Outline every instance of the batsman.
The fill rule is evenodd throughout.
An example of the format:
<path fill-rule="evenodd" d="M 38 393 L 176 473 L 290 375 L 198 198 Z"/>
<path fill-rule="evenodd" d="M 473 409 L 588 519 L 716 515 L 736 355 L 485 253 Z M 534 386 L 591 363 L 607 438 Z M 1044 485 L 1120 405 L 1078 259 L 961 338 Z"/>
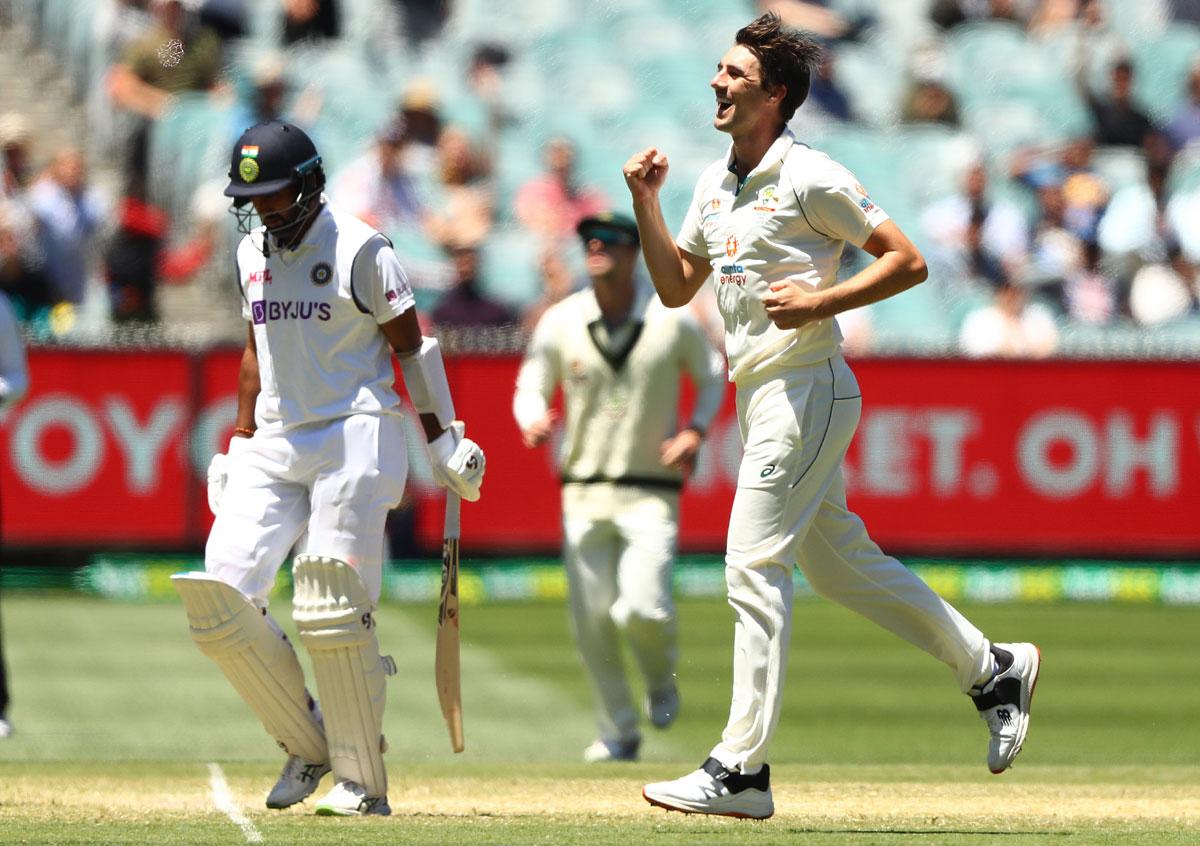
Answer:
<path fill-rule="evenodd" d="M 379 651 L 374 614 L 381 590 L 385 516 L 402 498 L 408 467 L 400 400 L 394 384 L 392 354 L 398 355 L 407 391 L 424 427 L 433 474 L 439 484 L 467 501 L 478 500 L 486 460 L 457 419 L 438 342 L 420 333 L 411 286 L 386 236 L 325 201 L 322 159 L 306 134 L 288 122 L 272 121 L 248 128 L 233 147 L 227 188 L 243 237 L 236 254 L 237 280 L 248 330 L 239 372 L 236 428 L 226 453 L 215 456 L 208 472 L 208 497 L 215 519 L 205 550 L 205 572 L 174 576 L 196 644 L 216 663 L 288 757 L 266 805 L 286 809 L 313 794 L 323 776 L 332 771 L 336 783 L 316 804 L 317 815 L 389 815 L 382 726 L 387 680 L 395 665 Z M 311 694 L 293 647 L 267 609 L 278 568 L 295 548 L 293 618 L 313 666 L 319 702 Z"/>

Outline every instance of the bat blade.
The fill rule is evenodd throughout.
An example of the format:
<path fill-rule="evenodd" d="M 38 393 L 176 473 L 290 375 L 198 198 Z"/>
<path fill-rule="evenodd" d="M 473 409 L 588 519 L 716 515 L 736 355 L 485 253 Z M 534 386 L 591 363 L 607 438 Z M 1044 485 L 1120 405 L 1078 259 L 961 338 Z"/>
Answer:
<path fill-rule="evenodd" d="M 447 493 L 445 527 L 443 545 L 442 576 L 435 654 L 435 675 L 439 704 L 448 728 L 453 751 L 459 753 L 465 749 L 462 714 L 460 668 L 460 632 L 458 587 L 459 571 L 460 498 L 452 493 Z"/>

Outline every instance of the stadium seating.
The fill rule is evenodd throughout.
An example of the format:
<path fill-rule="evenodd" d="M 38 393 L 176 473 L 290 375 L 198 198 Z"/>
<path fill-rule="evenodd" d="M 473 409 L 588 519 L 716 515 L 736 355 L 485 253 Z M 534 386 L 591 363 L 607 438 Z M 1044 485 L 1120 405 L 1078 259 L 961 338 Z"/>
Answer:
<path fill-rule="evenodd" d="M 606 0 L 603 4 L 554 0 L 456 0 L 443 33 L 420 47 L 403 45 L 397 25 L 382 14 L 383 0 L 343 0 L 343 37 L 286 51 L 287 73 L 295 87 L 319 90 L 325 107 L 312 130 L 332 173 L 365 151 L 413 79 L 426 78 L 438 85 L 442 117 L 482 139 L 487 131 L 484 109 L 469 89 L 464 70 L 478 43 L 497 42 L 511 50 L 503 102 L 510 121 L 492 142 L 498 226 L 483 250 L 485 289 L 516 306 L 538 297 L 537 243 L 514 226 L 511 204 L 518 188 L 542 170 L 542 147 L 551 135 L 564 135 L 577 144 L 579 176 L 620 204 L 627 201 L 619 166 L 633 151 L 652 144 L 669 153 L 673 172 L 661 196 L 668 224 L 677 228 L 688 208 L 695 179 L 703 167 L 723 153 L 728 139 L 712 131 L 712 96 L 708 84 L 717 61 L 751 13 L 751 4 L 718 0 Z M 828 6 L 852 19 L 867 15 L 872 22 L 861 37 L 833 45 L 836 76 L 858 120 L 849 124 L 818 120 L 802 110 L 793 124 L 801 139 L 843 161 L 897 221 L 915 221 L 922 207 L 956 189 L 967 162 L 982 154 L 994 179 L 993 194 L 1030 202 L 1027 192 L 1007 182 L 1009 155 L 1021 146 L 1053 144 L 1091 132 L 1091 117 L 1075 86 L 1080 31 L 1074 24 L 1035 40 L 1016 24 L 993 21 L 968 23 L 939 34 L 927 16 L 933 0 L 831 0 Z M 1104 92 L 1112 59 L 1127 47 L 1136 62 L 1135 95 L 1156 121 L 1171 116 L 1184 99 L 1186 74 L 1200 55 L 1200 30 L 1170 21 L 1166 0 L 1104 0 L 1111 20 L 1102 34 L 1090 33 L 1086 77 L 1097 92 Z M 152 193 L 174 217 L 184 221 L 196 185 L 223 171 L 232 111 L 202 95 L 179 97 L 151 134 L 150 178 Z M 62 60 L 79 100 L 90 104 L 94 142 L 107 142 L 115 159 L 117 133 L 102 113 L 105 49 L 101 36 L 111 11 L 106 0 L 7 0 L 13 19 Z M 944 45 L 948 83 L 957 98 L 962 127 L 897 124 L 912 57 L 906 50 L 940 39 Z M 228 77 L 241 98 L 250 92 L 254 64 L 266 50 L 279 49 L 281 20 L 276 2 L 247 2 L 248 36 L 227 44 Z M 915 344 L 938 346 L 952 336 L 954 320 L 930 319 L 939 310 L 922 288 L 877 309 L 889 332 L 909 333 Z M 1114 190 L 1145 180 L 1145 161 L 1134 149 L 1097 149 L 1093 164 Z M 1183 150 L 1170 173 L 1171 192 L 1200 190 L 1200 151 Z M 434 269 L 442 257 L 411 233 L 404 250 L 416 261 Z"/>
<path fill-rule="evenodd" d="M 1145 182 L 1147 175 L 1146 161 L 1141 151 L 1126 147 L 1100 147 L 1093 153 L 1092 166 L 1108 185 L 1111 193 L 1131 185 Z"/>

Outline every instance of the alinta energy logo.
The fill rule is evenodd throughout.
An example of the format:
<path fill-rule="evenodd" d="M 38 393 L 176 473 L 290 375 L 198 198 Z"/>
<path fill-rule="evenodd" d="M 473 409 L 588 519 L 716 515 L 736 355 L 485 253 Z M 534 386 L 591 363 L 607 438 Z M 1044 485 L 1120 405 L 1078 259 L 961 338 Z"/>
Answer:
<path fill-rule="evenodd" d="M 274 300 L 270 301 L 256 300 L 251 302 L 252 322 L 256 325 L 263 325 L 269 322 L 296 320 L 304 321 L 314 319 L 324 322 L 331 320 L 331 306 L 328 302 Z"/>

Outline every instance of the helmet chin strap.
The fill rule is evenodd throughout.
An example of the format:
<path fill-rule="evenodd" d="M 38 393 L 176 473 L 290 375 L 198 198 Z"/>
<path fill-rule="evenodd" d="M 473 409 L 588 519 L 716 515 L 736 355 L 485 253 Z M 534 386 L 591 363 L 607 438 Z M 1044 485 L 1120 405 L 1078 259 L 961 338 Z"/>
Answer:
<path fill-rule="evenodd" d="M 291 249 L 298 245 L 309 223 L 319 211 L 323 203 L 319 192 L 306 196 L 297 198 L 296 202 L 278 214 L 283 215 L 294 212 L 296 216 L 279 226 L 271 227 L 264 222 L 265 231 L 262 244 L 263 257 L 269 257 L 272 246 L 278 250 Z M 244 234 L 248 234 L 252 231 L 255 214 L 250 203 L 246 202 L 239 206 L 235 204 L 230 210 L 238 220 L 238 230 Z"/>

